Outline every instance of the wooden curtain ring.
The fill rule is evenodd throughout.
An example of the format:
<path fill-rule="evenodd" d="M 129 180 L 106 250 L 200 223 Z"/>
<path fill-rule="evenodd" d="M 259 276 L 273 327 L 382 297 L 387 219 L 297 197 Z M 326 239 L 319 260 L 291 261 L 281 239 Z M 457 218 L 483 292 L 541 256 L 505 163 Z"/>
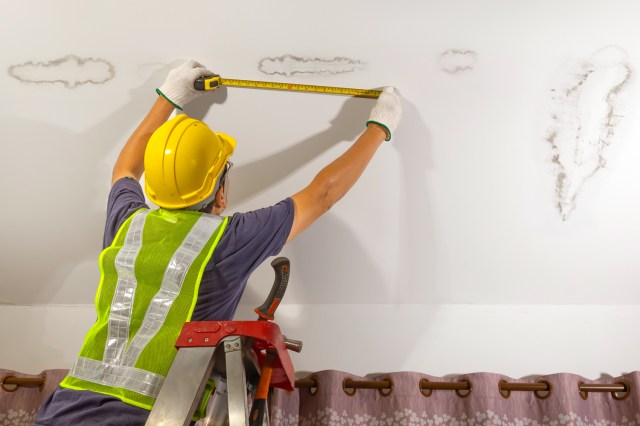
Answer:
<path fill-rule="evenodd" d="M 629 397 L 631 393 L 631 386 L 629 383 L 622 381 L 616 381 L 618 382 L 614 382 L 614 384 L 620 384 L 624 386 L 625 387 L 625 391 L 623 392 L 622 396 L 617 396 L 618 392 L 613 391 L 611 394 L 613 398 L 613 399 L 618 400 L 618 401 L 623 400 Z"/>
<path fill-rule="evenodd" d="M 535 397 L 542 400 L 546 399 L 550 397 L 552 393 L 552 388 L 553 390 L 551 383 L 545 380 L 540 380 L 535 383 L 542 383 L 546 384 L 548 389 L 547 391 L 543 391 L 535 390 L 533 392 Z M 547 394 L 545 395 L 541 395 L 540 392 L 547 392 Z"/>
<path fill-rule="evenodd" d="M 349 379 L 348 377 L 344 379 L 343 378 L 342 387 L 342 388 L 345 394 L 349 396 L 354 396 L 356 392 L 356 388 L 350 388 L 346 387 L 346 383 Z"/>
<path fill-rule="evenodd" d="M 378 391 L 380 395 L 386 397 L 390 395 L 393 391 L 394 387 L 394 383 L 392 379 L 388 377 L 384 378 L 380 380 L 386 380 L 390 383 L 388 388 L 379 388 Z"/>
<path fill-rule="evenodd" d="M 312 375 L 307 379 L 315 381 L 314 382 L 314 385 L 310 386 L 308 389 L 309 394 L 313 396 L 314 396 L 317 394 L 319 387 L 319 381 L 318 383 L 317 377 Z"/>
<path fill-rule="evenodd" d="M 430 397 L 433 393 L 433 389 L 428 389 L 423 387 L 423 384 L 425 384 L 429 382 L 429 380 L 422 378 L 419 382 L 419 389 L 422 395 L 426 397 Z"/>
<path fill-rule="evenodd" d="M 463 390 L 459 389 L 455 390 L 456 395 L 461 398 L 465 398 L 469 396 L 471 394 L 472 388 L 473 390 L 472 384 L 469 380 L 465 379 L 463 379 L 459 381 L 462 382 L 466 382 L 468 385 L 468 389 Z M 463 394 L 462 392 L 467 392 Z"/>
<path fill-rule="evenodd" d="M 507 383 L 506 381 L 501 379 L 499 382 L 498 388 L 499 390 L 500 395 L 504 398 L 507 399 L 509 398 L 511 394 L 511 390 L 504 390 L 502 389 L 502 385 Z"/>
<path fill-rule="evenodd" d="M 13 379 L 17 378 L 16 376 L 8 375 L 7 375 L 2 378 L 0 382 L 0 386 L 4 391 L 9 392 L 15 392 L 18 388 L 19 386 L 15 384 L 6 384 L 7 379 Z"/>

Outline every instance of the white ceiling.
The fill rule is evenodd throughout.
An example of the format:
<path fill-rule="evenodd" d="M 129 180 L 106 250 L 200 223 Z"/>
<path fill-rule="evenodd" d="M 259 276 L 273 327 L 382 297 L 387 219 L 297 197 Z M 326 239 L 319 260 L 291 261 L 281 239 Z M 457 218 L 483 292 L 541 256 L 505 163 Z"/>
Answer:
<path fill-rule="evenodd" d="M 358 184 L 336 207 L 283 251 L 292 261 L 292 279 L 286 300 L 297 303 L 354 303 L 621 304 L 640 303 L 638 250 L 640 238 L 640 118 L 638 114 L 640 38 L 637 22 L 640 6 L 635 0 L 608 2 L 558 1 L 336 1 L 308 4 L 292 1 L 192 1 L 187 4 L 159 0 L 96 2 L 67 0 L 38 3 L 2 1 L 1 27 L 4 41 L 0 75 L 2 146 L 0 174 L 5 190 L 0 228 L 0 302 L 15 304 L 91 304 L 97 284 L 99 254 L 112 164 L 126 139 L 145 113 L 169 68 L 193 57 L 225 77 L 369 88 L 392 84 L 402 90 L 405 113 L 392 142 L 382 147 Z M 319 169 L 345 150 L 363 128 L 373 100 L 229 88 L 189 107 L 188 112 L 238 139 L 230 211 L 244 211 L 274 203 L 304 187 Z M 267 263 L 252 277 L 245 301 L 259 303 L 273 280 Z"/>

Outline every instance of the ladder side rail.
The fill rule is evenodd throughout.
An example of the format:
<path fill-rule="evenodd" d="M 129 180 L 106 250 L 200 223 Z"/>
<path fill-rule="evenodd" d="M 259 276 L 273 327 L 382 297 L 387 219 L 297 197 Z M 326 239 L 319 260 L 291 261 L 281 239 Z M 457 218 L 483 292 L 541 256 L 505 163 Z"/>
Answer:
<path fill-rule="evenodd" d="M 160 425 L 167 426 L 185 426 L 189 425 L 214 366 L 216 347 L 195 347 L 184 350 L 179 350 L 169 371 L 147 421 L 145 425 L 152 426 Z"/>

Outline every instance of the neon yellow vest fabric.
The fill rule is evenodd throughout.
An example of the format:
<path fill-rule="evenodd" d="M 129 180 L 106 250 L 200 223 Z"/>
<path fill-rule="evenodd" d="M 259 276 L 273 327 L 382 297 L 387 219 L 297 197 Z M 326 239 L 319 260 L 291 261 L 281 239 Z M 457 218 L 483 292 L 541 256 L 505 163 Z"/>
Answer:
<path fill-rule="evenodd" d="M 88 333 L 76 361 L 61 386 L 78 390 L 88 390 L 116 397 L 127 403 L 150 410 L 177 352 L 174 346 L 183 324 L 191 319 L 204 269 L 211 257 L 229 219 L 197 212 L 141 209 L 132 215 L 120 228 L 111 246 L 105 249 L 100 256 L 101 279 L 95 300 L 98 319 Z"/>

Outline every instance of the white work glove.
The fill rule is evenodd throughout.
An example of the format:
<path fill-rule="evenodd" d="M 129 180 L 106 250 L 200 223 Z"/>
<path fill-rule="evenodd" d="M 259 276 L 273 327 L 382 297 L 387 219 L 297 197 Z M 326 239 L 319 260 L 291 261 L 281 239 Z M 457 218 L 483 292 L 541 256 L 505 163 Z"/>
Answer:
<path fill-rule="evenodd" d="M 194 89 L 194 83 L 197 78 L 215 74 L 207 69 L 201 64 L 194 60 L 191 60 L 171 70 L 168 74 L 164 82 L 160 87 L 156 89 L 157 93 L 165 98 L 177 108 L 182 110 L 185 105 L 195 98 L 207 92 Z"/>
<path fill-rule="evenodd" d="M 387 86 L 383 88 L 383 89 L 375 105 L 367 122 L 367 126 L 371 123 L 377 124 L 385 128 L 387 132 L 386 142 L 390 140 L 392 135 L 395 131 L 400 120 L 402 109 L 400 98 L 395 87 Z"/>

